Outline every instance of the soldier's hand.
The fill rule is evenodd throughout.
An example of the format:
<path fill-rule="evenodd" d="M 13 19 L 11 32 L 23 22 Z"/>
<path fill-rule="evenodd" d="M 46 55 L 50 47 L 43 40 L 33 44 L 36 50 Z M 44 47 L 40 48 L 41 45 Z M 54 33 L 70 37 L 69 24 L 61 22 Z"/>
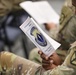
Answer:
<path fill-rule="evenodd" d="M 60 66 L 62 62 L 59 56 L 55 53 L 54 53 L 49 57 L 48 57 L 41 51 L 37 52 L 39 53 L 42 59 L 42 66 L 45 70 L 49 70 L 54 68 L 58 66 L 59 64 Z"/>

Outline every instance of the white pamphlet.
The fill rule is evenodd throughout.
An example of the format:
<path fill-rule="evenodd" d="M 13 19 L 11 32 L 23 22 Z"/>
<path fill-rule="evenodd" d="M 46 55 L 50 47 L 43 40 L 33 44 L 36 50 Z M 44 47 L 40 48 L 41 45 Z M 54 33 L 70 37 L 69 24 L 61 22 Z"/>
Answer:
<path fill-rule="evenodd" d="M 42 49 L 42 52 L 48 56 L 50 56 L 60 45 L 61 44 L 57 42 L 48 36 L 39 26 L 33 19 L 28 17 L 24 23 L 20 26 L 21 29 L 28 37 L 41 51 Z"/>
<path fill-rule="evenodd" d="M 36 1 L 34 2 L 30 1 L 27 1 L 20 3 L 20 5 L 29 15 L 33 17 L 33 18 L 38 24 L 42 24 L 46 23 L 53 22 L 57 24 L 59 24 L 59 16 L 49 3 L 46 1 Z"/>

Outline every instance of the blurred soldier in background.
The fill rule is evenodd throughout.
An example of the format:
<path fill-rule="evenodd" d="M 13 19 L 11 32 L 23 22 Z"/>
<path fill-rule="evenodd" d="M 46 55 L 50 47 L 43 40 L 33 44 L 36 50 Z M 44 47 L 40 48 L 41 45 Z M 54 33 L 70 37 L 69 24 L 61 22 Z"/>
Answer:
<path fill-rule="evenodd" d="M 17 22 L 14 22 L 14 25 L 15 27 L 14 28 L 12 27 L 13 24 L 12 25 L 10 24 L 12 21 L 14 17 L 14 15 L 12 13 L 15 13 L 16 11 L 21 10 L 20 6 L 19 5 L 20 2 L 24 1 L 24 0 L 0 0 L 0 51 L 4 50 L 4 46 L 5 46 L 7 40 L 9 44 L 8 38 L 12 38 L 12 37 L 9 37 L 9 33 L 8 33 L 8 30 L 9 30 L 10 33 L 13 37 L 14 38 L 15 34 L 14 35 L 12 35 L 12 33 L 11 33 L 13 29 L 14 31 L 16 31 L 18 34 L 16 34 L 18 36 L 20 32 L 18 29 L 16 24 L 17 24 Z M 10 20 L 8 20 L 10 16 L 11 18 Z M 8 23 L 6 23 L 7 21 L 8 20 Z M 9 49 L 9 51 L 12 49 Z M 11 15 L 9 15 L 11 13 Z M 16 38 L 14 39 L 15 40 Z M 11 27 L 9 28 L 9 27 Z M 15 30 L 15 29 L 17 29 Z M 10 26 L 9 25 L 10 25 Z M 19 26 L 19 25 L 18 25 Z M 7 30 L 8 29 L 8 30 Z M 9 30 L 10 29 L 10 30 Z M 10 30 L 11 30 L 11 31 Z M 13 41 L 13 40 L 12 40 Z"/>
<path fill-rule="evenodd" d="M 20 31 L 19 27 L 26 19 L 29 15 L 28 13 L 19 6 L 20 3 L 24 1 L 28 1 L 26 0 L 0 0 L 0 51 L 7 49 L 5 47 L 6 44 L 7 48 L 11 48 L 9 49 L 8 50 L 12 52 L 13 50 L 14 49 L 10 47 L 15 46 L 16 49 L 18 46 L 14 44 L 18 42 L 15 40 L 19 40 L 17 41 L 21 43 L 19 44 L 23 44 L 25 45 L 20 45 L 21 49 L 25 51 L 25 50 L 26 49 L 26 51 L 29 50 L 31 49 L 29 48 L 33 48 L 33 45 L 31 41 L 29 41 L 28 41 L 28 38 L 25 36 L 26 37 L 22 36 L 20 38 L 21 33 L 21 29 Z M 28 45 L 29 45 L 29 42 L 30 42 L 31 46 L 30 47 L 28 46 L 27 47 L 27 49 L 26 46 L 26 41 L 25 43 L 26 40 L 27 39 L 27 45 Z M 28 52 L 26 52 L 25 53 L 25 54 L 28 59 Z M 37 1 L 35 0 L 30 0 L 33 1 Z M 25 41 L 22 41 L 23 40 Z"/>
<path fill-rule="evenodd" d="M 22 8 L 18 5 L 22 2 L 25 1 L 28 1 L 26 0 L 0 0 L 0 17 L 4 16 L 10 12 L 11 10 L 13 12 L 18 10 Z M 31 0 L 34 1 L 39 1 L 37 0 Z"/>
<path fill-rule="evenodd" d="M 23 21 L 21 19 L 20 21 L 19 15 L 21 18 L 22 19 L 21 12 L 23 13 L 23 11 L 21 7 L 20 8 L 19 3 L 23 2 L 24 1 L 26 0 L 0 0 L 0 44 L 1 42 L 0 47 L 1 47 L 0 50 L 1 51 L 6 49 L 5 46 L 8 46 L 6 47 L 11 49 L 7 49 L 12 52 L 12 48 L 11 48 L 14 44 L 15 46 L 16 41 L 19 37 L 21 35 L 21 31 L 19 29 L 20 22 L 22 24 L 21 22 Z M 12 33 L 13 31 L 14 33 L 15 34 Z M 27 15 L 26 12 L 25 14 Z M 3 42 L 3 46 L 2 44 Z M 22 44 L 22 41 L 21 42 Z"/>
<path fill-rule="evenodd" d="M 19 5 L 19 3 L 23 2 L 24 1 L 26 0 L 12 0 L 14 1 L 10 0 L 0 0 L 0 17 L 7 15 L 8 13 L 12 11 L 13 12 L 18 10 L 21 9 Z"/>

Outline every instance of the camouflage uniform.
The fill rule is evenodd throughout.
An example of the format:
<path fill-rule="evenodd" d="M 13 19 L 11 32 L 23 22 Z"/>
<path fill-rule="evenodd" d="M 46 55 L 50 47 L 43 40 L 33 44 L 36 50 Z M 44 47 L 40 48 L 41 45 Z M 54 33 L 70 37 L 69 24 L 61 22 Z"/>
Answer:
<path fill-rule="evenodd" d="M 0 75 L 76 75 L 76 42 L 74 43 L 73 43 L 68 53 L 68 55 L 65 60 L 63 64 L 51 70 L 49 70 L 45 71 L 40 65 L 36 63 L 23 58 L 16 55 L 12 53 L 6 52 L 1 52 L 0 55 Z"/>

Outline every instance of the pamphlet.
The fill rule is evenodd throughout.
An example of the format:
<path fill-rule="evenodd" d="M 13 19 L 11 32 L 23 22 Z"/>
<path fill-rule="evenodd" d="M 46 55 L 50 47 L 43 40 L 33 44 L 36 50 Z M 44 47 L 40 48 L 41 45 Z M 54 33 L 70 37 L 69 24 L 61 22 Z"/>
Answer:
<path fill-rule="evenodd" d="M 27 1 L 20 3 L 20 6 L 33 18 L 38 24 L 51 23 L 52 22 L 57 24 L 58 26 L 59 22 L 59 16 L 49 3 L 46 1 L 36 1 L 34 2 L 30 1 Z"/>
<path fill-rule="evenodd" d="M 41 51 L 42 49 L 42 52 L 48 56 L 49 56 L 53 53 L 54 53 L 56 49 L 60 46 L 60 43 L 57 42 L 47 35 L 39 26 L 34 20 L 35 19 L 33 19 L 29 17 L 28 17 L 24 23 L 20 26 L 21 29 L 28 37 Z"/>

